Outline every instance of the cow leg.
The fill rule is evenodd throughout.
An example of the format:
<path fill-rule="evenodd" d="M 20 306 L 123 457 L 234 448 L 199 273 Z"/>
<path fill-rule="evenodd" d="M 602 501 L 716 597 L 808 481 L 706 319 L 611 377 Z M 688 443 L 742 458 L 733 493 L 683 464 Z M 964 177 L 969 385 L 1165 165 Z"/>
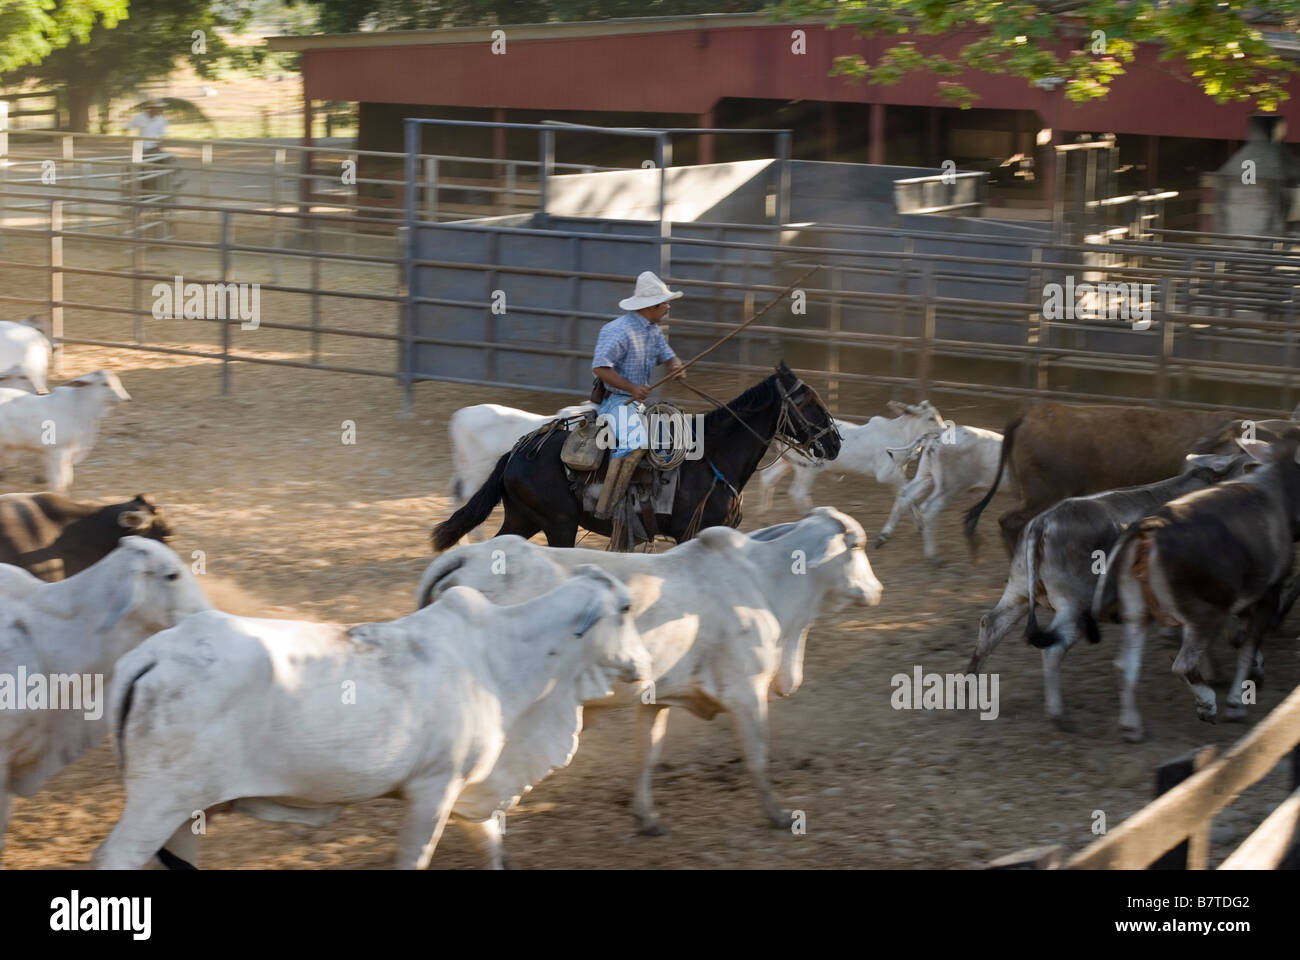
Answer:
<path fill-rule="evenodd" d="M 667 707 L 652 705 L 642 705 L 637 712 L 638 736 L 641 758 L 641 768 L 638 775 L 634 799 L 634 811 L 638 821 L 640 834 L 651 836 L 660 836 L 666 832 L 659 820 L 653 804 L 652 785 L 653 771 L 657 765 L 667 728 L 669 712 Z"/>
<path fill-rule="evenodd" d="M 73 470 L 72 455 L 68 451 L 52 448 L 46 452 L 46 475 L 49 489 L 58 493 L 66 493 L 70 486 L 73 478 Z"/>
<path fill-rule="evenodd" d="M 793 815 L 791 811 L 781 807 L 770 786 L 767 776 L 767 705 L 765 697 L 767 684 L 763 684 L 763 690 L 747 689 L 742 697 L 725 703 L 734 721 L 738 739 L 749 771 L 759 793 L 764 813 L 774 827 L 785 829 L 791 826 Z"/>
<path fill-rule="evenodd" d="M 937 550 L 937 536 L 938 516 L 948 505 L 951 501 L 952 497 L 951 493 L 946 491 L 942 493 L 936 491 L 925 503 L 921 509 L 923 546 L 925 557 L 937 566 L 942 563 Z"/>
<path fill-rule="evenodd" d="M 508 868 L 509 864 L 503 852 L 502 832 L 498 821 L 494 816 L 482 821 L 471 821 L 460 818 L 456 818 L 457 825 L 468 838 L 483 859 L 487 870 L 503 870 Z"/>
<path fill-rule="evenodd" d="M 1198 624 L 1189 622 L 1184 625 L 1183 645 L 1173 664 L 1173 672 L 1182 677 L 1192 691 L 1197 703 L 1198 718 L 1213 723 L 1216 712 L 1216 696 L 1212 688 L 1204 681 L 1199 668 L 1201 659 L 1209 643 L 1222 627 L 1222 621 L 1212 619 Z"/>
<path fill-rule="evenodd" d="M 121 818 L 91 858 L 95 869 L 141 869 L 153 861 L 159 849 L 166 846 L 180 829 L 188 830 L 190 822 L 189 815 L 193 810 L 206 808 L 212 804 L 187 798 L 184 802 L 163 782 L 142 783 L 128 791 L 127 802 Z"/>
<path fill-rule="evenodd" d="M 929 490 L 932 484 L 928 473 L 910 481 L 899 490 L 892 507 L 890 515 L 875 541 L 875 547 L 881 547 L 891 539 L 894 531 L 905 510 L 914 509 L 914 504 Z"/>
<path fill-rule="evenodd" d="M 759 479 L 761 496 L 760 505 L 760 515 L 766 514 L 771 508 L 777 482 L 792 470 L 791 464 L 783 457 L 761 472 Z"/>
<path fill-rule="evenodd" d="M 1079 629 L 1079 613 L 1062 601 L 1060 607 L 1048 627 L 1048 631 L 1061 638 L 1059 642 L 1042 650 L 1046 713 L 1059 730 L 1073 733 L 1076 727 L 1065 711 L 1061 689 L 1061 664 L 1068 650 L 1077 642 Z"/>
<path fill-rule="evenodd" d="M 991 653 L 1016 623 L 1027 614 L 1028 600 L 1023 588 L 1023 571 L 1017 582 L 1015 570 L 1013 566 L 1012 577 L 997 605 L 981 617 L 979 636 L 967 673 L 978 673 Z"/>
<path fill-rule="evenodd" d="M 793 467 L 795 474 L 795 479 L 788 491 L 788 495 L 801 513 L 806 513 L 813 508 L 812 491 L 818 472 L 815 468 L 801 464 Z"/>
<path fill-rule="evenodd" d="M 193 810 L 190 815 L 162 846 L 166 851 L 179 859 L 184 861 L 197 870 L 199 866 L 200 846 L 200 835 L 193 833 Z M 163 867 L 162 862 L 155 857 L 151 865 Z"/>
<path fill-rule="evenodd" d="M 1260 650 L 1264 635 L 1271 623 L 1276 610 L 1279 591 L 1275 589 L 1265 594 L 1251 611 L 1238 653 L 1236 673 L 1227 695 L 1224 715 L 1227 720 L 1244 719 L 1247 711 L 1241 701 L 1246 682 L 1256 674 L 1262 661 Z"/>
<path fill-rule="evenodd" d="M 399 833 L 397 865 L 399 869 L 427 869 L 448 820 L 456 798 L 465 784 L 460 776 L 447 775 L 428 779 L 410 784 L 404 789 L 407 807 Z"/>
<path fill-rule="evenodd" d="M 1010 556 L 1014 557 L 1024 528 L 1036 514 L 1036 512 L 1018 508 L 1001 516 L 998 521 L 1000 526 L 1005 546 Z"/>

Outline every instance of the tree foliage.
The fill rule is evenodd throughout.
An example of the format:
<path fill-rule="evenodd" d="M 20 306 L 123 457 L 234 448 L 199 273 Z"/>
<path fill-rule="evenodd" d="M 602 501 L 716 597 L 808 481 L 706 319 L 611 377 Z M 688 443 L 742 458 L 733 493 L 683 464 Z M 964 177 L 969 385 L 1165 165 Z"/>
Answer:
<path fill-rule="evenodd" d="M 1214 102 L 1253 101 L 1256 107 L 1270 112 L 1289 97 L 1285 87 L 1298 65 L 1270 44 L 1270 38 L 1296 42 L 1300 8 L 1298 0 L 1260 0 L 1248 3 L 1207 0 L 1042 0 L 1038 2 L 1000 2 L 985 0 L 781 0 L 774 13 L 782 21 L 828 16 L 831 27 L 850 27 L 867 36 L 910 37 L 953 33 L 963 39 L 959 52 L 951 56 L 925 51 L 911 38 L 892 45 L 871 65 L 858 55 L 837 58 L 831 73 L 886 85 L 921 70 L 934 75 L 941 95 L 966 108 L 978 97 L 953 77 L 966 70 L 1015 76 L 1032 83 L 1059 79 L 1069 100 L 1083 102 L 1106 98 L 1111 84 L 1135 58 L 1138 43 L 1158 44 L 1160 60 L 1180 68 Z"/>
<path fill-rule="evenodd" d="M 112 28 L 127 12 L 127 0 L 64 0 L 56 5 L 52 0 L 0 0 L 0 74 L 38 63 L 53 51 L 75 40 L 85 43 L 97 21 Z"/>

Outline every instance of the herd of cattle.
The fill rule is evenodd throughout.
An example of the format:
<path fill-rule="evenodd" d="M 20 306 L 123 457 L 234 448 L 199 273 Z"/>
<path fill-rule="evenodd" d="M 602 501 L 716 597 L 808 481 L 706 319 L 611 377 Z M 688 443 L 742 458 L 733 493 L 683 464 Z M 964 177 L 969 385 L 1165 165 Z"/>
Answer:
<path fill-rule="evenodd" d="M 1000 519 L 1013 562 L 1005 594 L 982 621 L 970 669 L 976 671 L 1016 621 L 1027 615 L 1027 640 L 1043 648 L 1047 714 L 1064 726 L 1060 660 L 1081 633 L 1096 643 L 1101 620 L 1123 622 L 1121 727 L 1131 739 L 1142 736 L 1134 690 L 1148 623 L 1182 625 L 1184 643 L 1173 668 L 1192 687 L 1202 719 L 1215 716 L 1215 695 L 1201 666 L 1207 643 L 1238 617 L 1244 621 L 1238 667 L 1225 713 L 1242 715 L 1242 682 L 1260 669 L 1259 643 L 1291 603 L 1292 544 L 1300 532 L 1300 433 L 1289 420 L 1248 424 L 1225 415 L 1040 403 L 1001 433 L 948 423 L 929 402 L 890 405 L 893 416 L 840 424 L 842 454 L 830 465 L 788 457 L 761 477 L 765 507 L 777 479 L 791 470 L 803 519 L 749 533 L 718 526 L 659 554 L 547 548 L 511 535 L 459 546 L 432 560 L 418 583 L 414 613 L 389 622 L 347 625 L 238 617 L 213 609 L 188 568 L 165 543 L 173 529 L 148 496 L 102 507 L 64 497 L 73 465 L 93 447 L 99 418 L 127 393 L 108 370 L 44 391 L 48 348 L 25 324 L 0 323 L 0 452 L 31 449 L 46 457 L 50 493 L 0 495 L 0 856 L 11 795 L 26 796 L 110 735 L 126 790 L 125 812 L 93 858 L 100 868 L 195 867 L 200 857 L 195 815 L 235 811 L 266 820 L 325 825 L 346 805 L 382 796 L 404 801 L 397 865 L 426 867 L 449 820 L 465 831 L 490 867 L 504 866 L 502 821 L 526 791 L 575 755 L 585 710 L 628 706 L 637 710 L 640 760 L 633 809 L 642 833 L 663 833 L 653 802 L 652 777 L 673 706 L 707 719 L 727 711 L 768 821 L 783 828 L 793 821 L 767 782 L 767 705 L 800 687 L 808 633 L 819 616 L 848 605 L 875 606 L 883 594 L 865 552 L 867 535 L 858 520 L 827 506 L 810 509 L 813 480 L 823 470 L 860 472 L 898 488 L 894 506 L 876 544 L 883 545 L 909 510 L 923 532 L 926 556 L 938 561 L 936 519 L 945 506 L 969 491 L 988 490 L 966 519 L 972 546 L 979 513 L 998 488 L 1018 491 L 1021 505 Z M 547 418 L 492 404 L 459 410 L 449 424 L 454 457 L 453 500 L 464 501 L 519 437 Z M 98 710 L 72 710 L 58 702 L 75 688 L 87 699 L 97 679 L 106 694 Z M 1056 611 L 1046 628 L 1036 618 L 1038 601 Z"/>

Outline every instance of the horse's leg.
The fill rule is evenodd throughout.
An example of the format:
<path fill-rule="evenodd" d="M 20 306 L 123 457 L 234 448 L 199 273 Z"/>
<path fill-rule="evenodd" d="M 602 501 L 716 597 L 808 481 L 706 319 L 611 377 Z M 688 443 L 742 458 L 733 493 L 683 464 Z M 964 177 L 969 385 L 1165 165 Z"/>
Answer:
<path fill-rule="evenodd" d="M 575 547 L 578 525 L 577 518 L 562 518 L 546 524 L 542 528 L 547 539 L 548 546 L 557 547 Z"/>

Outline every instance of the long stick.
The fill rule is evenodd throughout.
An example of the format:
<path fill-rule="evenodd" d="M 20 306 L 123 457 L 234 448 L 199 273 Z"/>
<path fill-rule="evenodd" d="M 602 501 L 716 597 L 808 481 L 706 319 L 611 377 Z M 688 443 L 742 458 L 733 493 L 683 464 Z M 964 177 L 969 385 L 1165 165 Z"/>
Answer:
<path fill-rule="evenodd" d="M 799 277 L 766 305 L 742 324 L 682 366 L 679 370 L 664 376 L 650 386 L 650 391 L 669 380 L 674 378 L 680 370 L 684 370 L 742 331 L 782 300 L 789 292 L 797 287 L 816 271 L 822 269 L 822 265 L 815 265 Z"/>

